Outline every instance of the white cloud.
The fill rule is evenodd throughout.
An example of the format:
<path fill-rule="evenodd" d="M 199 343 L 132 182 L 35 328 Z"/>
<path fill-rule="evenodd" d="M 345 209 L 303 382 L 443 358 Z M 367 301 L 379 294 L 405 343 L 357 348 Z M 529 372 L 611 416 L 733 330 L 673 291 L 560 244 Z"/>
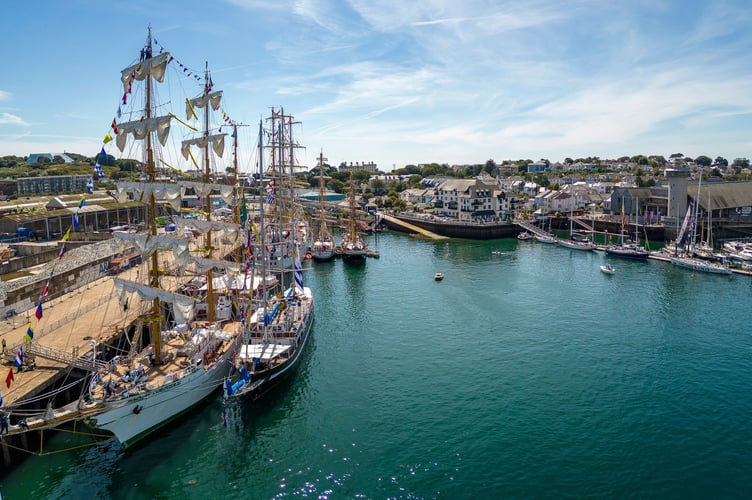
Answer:
<path fill-rule="evenodd" d="M 16 115 L 5 112 L 0 112 L 0 125 L 7 124 L 15 125 L 28 126 L 29 124 L 25 122 L 22 118 Z"/>

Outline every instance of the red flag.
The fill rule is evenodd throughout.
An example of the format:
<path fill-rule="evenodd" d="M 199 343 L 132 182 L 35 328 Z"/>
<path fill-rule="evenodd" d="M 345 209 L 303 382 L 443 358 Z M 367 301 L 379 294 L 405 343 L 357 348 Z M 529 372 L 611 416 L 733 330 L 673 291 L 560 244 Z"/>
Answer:
<path fill-rule="evenodd" d="M 14 380 L 14 376 L 13 373 L 12 368 L 11 368 L 6 378 L 6 384 L 8 389 L 10 388 L 11 384 Z"/>
<path fill-rule="evenodd" d="M 41 297 L 45 297 L 48 295 L 49 287 L 49 281 L 48 281 L 45 286 L 43 290 L 42 289 Z"/>
<path fill-rule="evenodd" d="M 43 316 L 43 312 L 42 303 L 40 302 L 35 312 L 35 316 L 39 321 Z"/>
<path fill-rule="evenodd" d="M 111 126 L 115 134 L 117 135 L 118 133 L 117 125 L 115 119 L 113 118 L 112 124 Z"/>

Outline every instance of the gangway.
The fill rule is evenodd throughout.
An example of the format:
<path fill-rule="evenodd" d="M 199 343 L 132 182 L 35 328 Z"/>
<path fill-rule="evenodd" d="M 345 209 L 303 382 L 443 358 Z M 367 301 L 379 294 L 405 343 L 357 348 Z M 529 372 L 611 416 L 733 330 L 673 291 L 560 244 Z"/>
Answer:
<path fill-rule="evenodd" d="M 514 223 L 529 232 L 537 236 L 542 237 L 553 238 L 553 235 L 542 229 L 529 222 L 520 219 L 516 219 Z"/>
<path fill-rule="evenodd" d="M 27 342 L 22 345 L 25 357 L 39 356 L 41 358 L 62 363 L 68 366 L 74 367 L 91 372 L 95 372 L 107 366 L 106 362 L 99 361 L 75 354 L 44 346 L 37 342 L 29 343 Z M 6 359 L 13 357 L 14 359 L 18 350 L 18 346 L 6 351 Z"/>
<path fill-rule="evenodd" d="M 427 237 L 436 240 L 449 239 L 447 236 L 439 235 L 422 228 L 383 213 L 378 213 L 381 218 L 400 226 L 404 227 L 404 228 Z"/>
<path fill-rule="evenodd" d="M 574 223 L 583 228 L 588 232 L 593 232 L 593 227 L 589 225 L 582 219 L 580 218 L 576 217 L 573 219 Z"/>

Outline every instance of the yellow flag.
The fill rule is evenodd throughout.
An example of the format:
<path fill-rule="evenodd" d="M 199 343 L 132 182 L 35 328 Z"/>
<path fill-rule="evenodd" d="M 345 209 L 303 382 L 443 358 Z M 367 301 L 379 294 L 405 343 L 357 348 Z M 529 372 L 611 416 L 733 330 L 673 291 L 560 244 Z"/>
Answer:
<path fill-rule="evenodd" d="M 69 227 L 65 234 L 61 239 L 61 242 L 63 242 L 67 241 L 70 235 L 71 231 L 71 227 Z"/>
<path fill-rule="evenodd" d="M 113 139 L 112 135 L 108 132 L 104 138 L 103 141 L 104 144 L 106 144 L 111 141 L 113 140 Z"/>

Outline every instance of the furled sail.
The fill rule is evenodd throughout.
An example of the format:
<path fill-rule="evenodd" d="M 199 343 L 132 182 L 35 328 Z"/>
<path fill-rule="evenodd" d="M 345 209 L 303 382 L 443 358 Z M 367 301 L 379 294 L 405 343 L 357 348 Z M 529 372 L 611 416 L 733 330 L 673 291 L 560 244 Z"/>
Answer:
<path fill-rule="evenodd" d="M 195 300 L 190 297 L 169 292 L 148 286 L 116 278 L 113 283 L 118 294 L 129 293 L 137 293 L 140 298 L 144 300 L 151 300 L 157 298 L 162 301 L 173 305 L 173 311 L 175 318 L 176 324 L 188 323 L 193 319 L 194 315 Z"/>
<path fill-rule="evenodd" d="M 148 133 L 156 132 L 159 142 L 164 146 L 169 135 L 171 115 L 119 123 L 116 139 L 117 146 L 122 153 L 126 144 L 127 137 L 129 133 L 137 140 L 142 140 L 146 137 Z"/>
<path fill-rule="evenodd" d="M 196 115 L 195 114 L 192 108 L 203 108 L 209 103 L 214 110 L 219 109 L 222 95 L 222 91 L 215 91 L 187 101 L 186 104 L 186 115 L 189 120 Z"/>
<path fill-rule="evenodd" d="M 143 257 L 148 257 L 158 250 L 166 251 L 171 249 L 176 259 L 180 259 L 182 255 L 188 254 L 188 243 L 186 240 L 173 237 L 158 236 L 154 236 L 150 234 L 116 232 L 112 234 L 116 243 L 122 246 L 131 245 L 135 245 L 139 250 Z"/>
<path fill-rule="evenodd" d="M 154 57 L 150 58 L 128 67 L 122 70 L 121 74 L 121 78 L 124 88 L 124 92 L 128 92 L 133 80 L 141 81 L 145 79 L 147 75 L 151 74 L 156 81 L 163 82 L 167 63 L 168 63 L 169 53 L 164 52 Z"/>
<path fill-rule="evenodd" d="M 208 141 L 216 155 L 222 156 L 224 151 L 224 139 L 227 134 L 225 132 L 220 134 L 215 134 L 207 136 L 203 136 L 182 141 L 181 152 L 184 158 L 188 160 L 190 146 L 196 146 L 202 148 L 206 146 Z"/>
<path fill-rule="evenodd" d="M 210 231 L 223 231 L 226 238 L 233 240 L 237 238 L 239 230 L 237 224 L 218 221 L 205 221 L 196 219 L 174 218 L 174 220 L 179 233 L 183 233 L 186 228 L 197 232 L 204 236 Z"/>
<path fill-rule="evenodd" d="M 224 184 L 207 183 L 191 181 L 178 181 L 178 184 L 186 188 L 194 189 L 194 192 L 203 198 L 209 196 L 212 191 L 218 191 L 226 204 L 233 206 L 236 204 L 235 190 L 235 186 Z"/>
<path fill-rule="evenodd" d="M 130 193 L 136 200 L 142 200 L 149 197 L 153 193 L 156 199 L 165 201 L 176 211 L 180 211 L 182 197 L 185 192 L 185 187 L 175 184 L 136 182 L 129 182 L 125 181 L 117 183 L 117 198 L 120 203 L 126 202 Z"/>

